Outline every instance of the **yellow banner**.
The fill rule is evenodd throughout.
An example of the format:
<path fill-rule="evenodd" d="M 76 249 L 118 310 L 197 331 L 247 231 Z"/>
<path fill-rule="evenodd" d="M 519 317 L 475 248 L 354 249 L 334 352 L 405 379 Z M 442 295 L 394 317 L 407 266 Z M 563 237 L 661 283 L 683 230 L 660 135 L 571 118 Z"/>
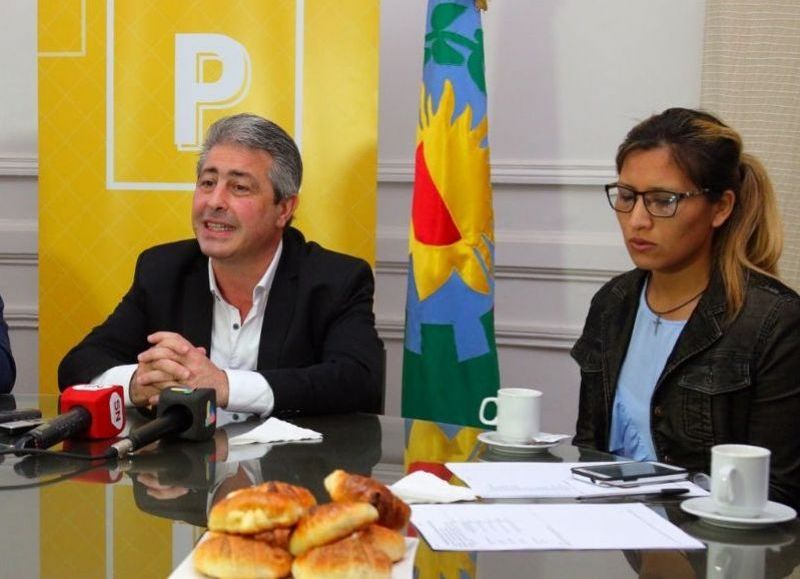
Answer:
<path fill-rule="evenodd" d="M 274 121 L 291 133 L 301 148 L 306 169 L 295 223 L 308 237 L 334 250 L 354 254 L 374 263 L 376 210 L 378 49 L 379 2 L 358 0 L 66 0 L 38 0 L 39 83 L 40 391 L 57 392 L 56 368 L 64 354 L 112 311 L 130 284 L 138 252 L 154 244 L 191 237 L 190 208 L 197 154 L 207 127 L 219 117 L 250 111 Z M 51 554 L 54 568 L 69 533 Z M 102 524 L 86 520 L 89 528 Z"/>
<path fill-rule="evenodd" d="M 42 391 L 56 391 L 55 369 L 64 353 L 111 311 L 129 285 L 135 258 L 146 246 L 192 236 L 189 215 L 197 151 L 207 126 L 220 117 L 245 111 L 262 115 L 285 127 L 300 144 L 306 168 L 296 223 L 306 235 L 328 247 L 374 261 L 376 215 L 378 35 L 379 3 L 359 0 L 239 0 L 235 1 L 39 0 L 40 253 L 40 371 Z"/>

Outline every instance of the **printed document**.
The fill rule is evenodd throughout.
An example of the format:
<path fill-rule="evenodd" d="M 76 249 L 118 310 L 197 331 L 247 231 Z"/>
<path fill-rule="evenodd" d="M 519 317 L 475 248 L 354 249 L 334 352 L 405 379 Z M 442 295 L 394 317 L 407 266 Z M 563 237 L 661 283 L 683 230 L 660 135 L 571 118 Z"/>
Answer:
<path fill-rule="evenodd" d="M 671 549 L 704 549 L 704 544 L 693 538 L 641 503 L 611 504 L 479 504 L 413 505 L 411 521 L 433 550 L 450 551 L 566 550 Z"/>
<path fill-rule="evenodd" d="M 452 472 L 480 497 L 485 498 L 567 498 L 590 497 L 596 495 L 638 495 L 651 492 L 656 493 L 663 489 L 680 488 L 687 488 L 688 492 L 680 496 L 685 498 L 708 495 L 707 491 L 689 481 L 684 481 L 624 487 L 603 486 L 575 479 L 570 471 L 571 467 L 604 464 L 609 462 L 556 463 L 516 462 L 466 462 L 460 463 L 450 462 L 445 465 Z"/>

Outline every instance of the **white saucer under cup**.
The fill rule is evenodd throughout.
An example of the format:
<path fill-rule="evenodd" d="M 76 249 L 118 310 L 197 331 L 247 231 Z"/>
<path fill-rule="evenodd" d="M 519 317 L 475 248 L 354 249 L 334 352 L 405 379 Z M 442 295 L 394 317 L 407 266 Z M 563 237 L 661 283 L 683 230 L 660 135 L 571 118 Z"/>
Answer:
<path fill-rule="evenodd" d="M 725 444 L 711 447 L 711 496 L 716 509 L 721 515 L 740 518 L 757 517 L 762 513 L 767 505 L 770 451 L 761 447 L 737 444 Z"/>
<path fill-rule="evenodd" d="M 570 436 L 553 435 L 541 432 L 540 436 L 547 438 L 541 441 L 537 441 L 531 440 L 525 443 L 509 443 L 499 437 L 496 432 L 490 431 L 479 433 L 477 440 L 485 444 L 493 451 L 497 453 L 511 455 L 527 455 L 539 453 L 544 453 L 549 449 L 559 445 Z"/>
<path fill-rule="evenodd" d="M 760 528 L 793 520 L 798 515 L 794 509 L 786 505 L 772 501 L 768 501 L 763 511 L 757 517 L 738 517 L 721 514 L 711 496 L 703 496 L 690 498 L 683 501 L 679 507 L 684 511 L 698 517 L 705 523 L 720 527 L 746 530 Z"/>

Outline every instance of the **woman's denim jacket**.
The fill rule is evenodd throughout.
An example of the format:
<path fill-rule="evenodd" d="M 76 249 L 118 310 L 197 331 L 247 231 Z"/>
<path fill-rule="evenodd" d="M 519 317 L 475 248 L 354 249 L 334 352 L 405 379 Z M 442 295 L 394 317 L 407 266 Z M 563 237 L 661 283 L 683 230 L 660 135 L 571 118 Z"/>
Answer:
<path fill-rule="evenodd" d="M 721 277 L 716 273 L 687 323 L 659 378 L 651 403 L 651 434 L 659 461 L 683 466 L 693 471 L 709 471 L 711 446 L 723 443 L 742 443 L 765 447 L 771 450 L 770 498 L 797 508 L 800 504 L 800 296 L 780 282 L 752 271 L 748 277 L 744 307 L 732 322 L 726 321 L 726 298 Z M 620 370 L 630 340 L 641 291 L 648 272 L 634 269 L 611 280 L 593 298 L 582 335 L 570 352 L 581 368 L 579 413 L 574 444 L 607 451 L 613 402 Z"/>

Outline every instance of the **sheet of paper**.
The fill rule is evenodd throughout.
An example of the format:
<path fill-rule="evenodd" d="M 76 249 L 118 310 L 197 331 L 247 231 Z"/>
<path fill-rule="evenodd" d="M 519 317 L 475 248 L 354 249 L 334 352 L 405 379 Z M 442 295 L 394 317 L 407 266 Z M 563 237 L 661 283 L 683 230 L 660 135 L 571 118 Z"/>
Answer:
<path fill-rule="evenodd" d="M 413 505 L 411 521 L 434 550 L 453 551 L 560 550 L 674 549 L 704 549 L 703 543 L 691 537 L 641 503 L 619 504 L 497 504 Z"/>
<path fill-rule="evenodd" d="M 584 466 L 609 463 L 594 463 L 586 462 L 580 463 L 484 462 L 454 463 L 446 463 L 447 468 L 457 476 L 480 497 L 487 498 L 568 498 L 589 497 L 597 495 L 636 495 L 671 488 L 686 488 L 690 491 L 681 496 L 685 498 L 696 496 L 705 496 L 709 493 L 689 481 L 685 481 L 628 487 L 614 487 L 602 486 L 574 479 L 570 469 L 575 466 Z"/>

